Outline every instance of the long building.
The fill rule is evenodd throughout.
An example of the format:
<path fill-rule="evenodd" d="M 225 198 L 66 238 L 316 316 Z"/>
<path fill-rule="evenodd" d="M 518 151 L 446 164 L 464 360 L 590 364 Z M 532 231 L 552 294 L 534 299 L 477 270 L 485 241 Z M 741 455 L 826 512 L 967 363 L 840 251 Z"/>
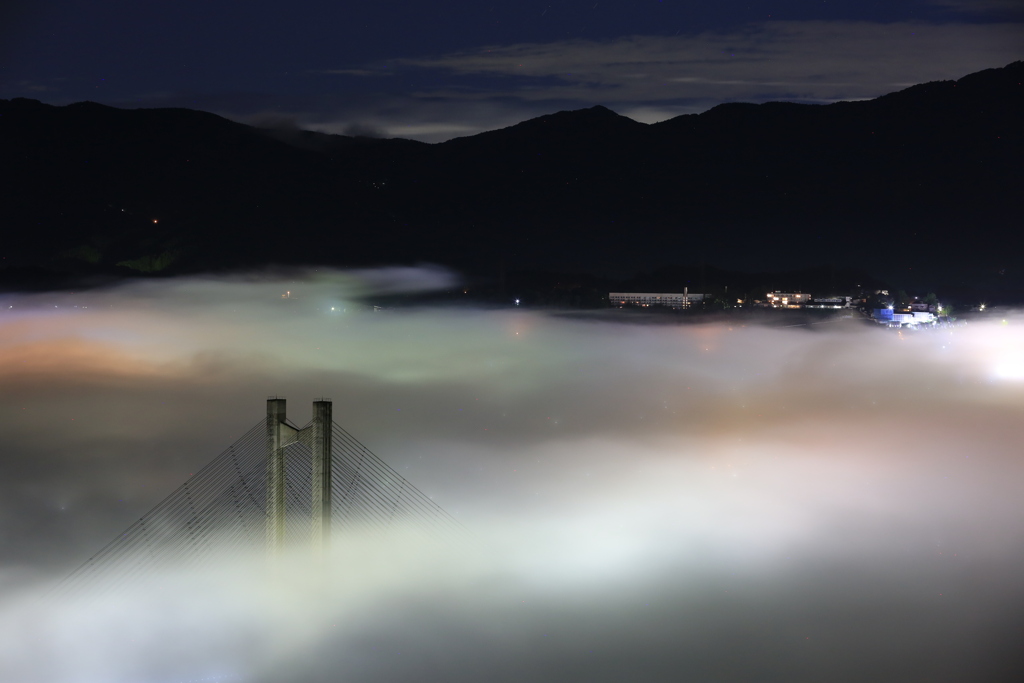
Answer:
<path fill-rule="evenodd" d="M 686 291 L 679 293 L 626 292 L 609 292 L 609 300 L 611 307 L 621 308 L 630 307 L 643 307 L 662 306 L 674 309 L 688 309 L 693 303 L 703 301 L 707 295 L 701 293 L 691 293 Z"/>

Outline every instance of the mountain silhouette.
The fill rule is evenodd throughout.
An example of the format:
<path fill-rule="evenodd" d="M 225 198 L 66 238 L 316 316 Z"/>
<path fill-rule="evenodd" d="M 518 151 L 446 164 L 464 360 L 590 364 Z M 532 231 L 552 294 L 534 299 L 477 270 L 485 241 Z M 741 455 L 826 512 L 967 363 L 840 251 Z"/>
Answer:
<path fill-rule="evenodd" d="M 88 102 L 59 107 L 25 99 L 0 100 L 2 264 L 9 269 L 33 267 L 76 273 L 183 272 L 276 264 L 322 263 L 344 265 L 433 261 L 476 272 L 493 272 L 498 266 L 620 273 L 697 262 L 750 270 L 826 267 L 856 268 L 921 286 L 983 286 L 1006 292 L 1024 292 L 1020 188 L 1024 186 L 1024 62 L 958 79 L 918 85 L 871 100 L 818 105 L 730 103 L 647 126 L 600 106 L 542 116 L 510 127 L 435 144 L 253 128 L 212 114 L 184 109 L 118 109 Z"/>

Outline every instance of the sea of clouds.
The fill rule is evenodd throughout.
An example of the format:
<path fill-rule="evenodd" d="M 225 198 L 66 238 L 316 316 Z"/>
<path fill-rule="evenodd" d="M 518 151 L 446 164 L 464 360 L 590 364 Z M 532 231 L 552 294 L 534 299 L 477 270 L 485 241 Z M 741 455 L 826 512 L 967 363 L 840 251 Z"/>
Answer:
<path fill-rule="evenodd" d="M 0 296 L 0 467 L 0 680 L 165 683 L 184 681 L 925 681 L 1014 680 L 1024 662 L 1019 646 L 1024 629 L 1024 427 L 1024 318 L 1013 313 L 957 328 L 903 334 L 846 320 L 801 327 L 758 326 L 739 315 L 686 324 L 648 324 L 638 319 L 532 310 L 416 305 L 374 312 L 374 296 L 457 287 L 457 275 L 430 267 L 142 281 L 99 290 Z M 457 550 L 399 531 L 383 539 L 355 529 L 338 538 L 326 570 L 298 549 L 269 574 L 262 553 L 226 560 L 199 572 L 172 569 L 120 590 L 45 597 L 59 580 L 262 418 L 266 395 L 287 395 L 291 419 L 304 424 L 314 397 L 331 396 L 336 420 L 460 521 L 479 542 Z"/>

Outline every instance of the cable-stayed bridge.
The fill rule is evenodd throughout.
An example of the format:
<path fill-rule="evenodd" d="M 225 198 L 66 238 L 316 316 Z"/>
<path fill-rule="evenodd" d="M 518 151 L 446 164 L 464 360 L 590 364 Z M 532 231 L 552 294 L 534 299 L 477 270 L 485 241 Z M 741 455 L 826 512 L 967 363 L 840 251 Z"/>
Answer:
<path fill-rule="evenodd" d="M 305 546 L 315 554 L 325 553 L 332 542 L 353 529 L 383 533 L 395 528 L 413 529 L 445 542 L 461 542 L 468 538 L 461 524 L 332 420 L 332 405 L 329 399 L 313 401 L 313 419 L 302 428 L 287 421 L 285 399 L 273 396 L 267 400 L 267 416 L 72 573 L 62 584 L 64 588 L 117 586 L 141 577 L 166 564 L 193 566 L 223 556 L 265 547 L 272 557 L 288 547 Z"/>

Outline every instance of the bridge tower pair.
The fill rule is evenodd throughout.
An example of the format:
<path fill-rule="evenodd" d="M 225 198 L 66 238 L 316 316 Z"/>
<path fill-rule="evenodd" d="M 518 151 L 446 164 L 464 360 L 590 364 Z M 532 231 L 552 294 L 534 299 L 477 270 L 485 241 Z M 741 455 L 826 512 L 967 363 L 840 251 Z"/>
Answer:
<path fill-rule="evenodd" d="M 286 484 L 285 475 L 285 451 L 287 446 L 300 441 L 308 445 L 311 451 L 312 478 L 311 515 L 312 542 L 315 550 L 326 553 L 329 546 L 331 531 L 332 431 L 332 403 L 330 399 L 320 399 L 313 402 L 313 418 L 310 424 L 300 429 L 288 423 L 286 416 L 286 398 L 270 397 L 267 401 L 266 433 L 268 458 L 267 495 L 267 546 L 271 555 L 278 555 L 284 549 L 286 512 L 285 501 Z"/>

